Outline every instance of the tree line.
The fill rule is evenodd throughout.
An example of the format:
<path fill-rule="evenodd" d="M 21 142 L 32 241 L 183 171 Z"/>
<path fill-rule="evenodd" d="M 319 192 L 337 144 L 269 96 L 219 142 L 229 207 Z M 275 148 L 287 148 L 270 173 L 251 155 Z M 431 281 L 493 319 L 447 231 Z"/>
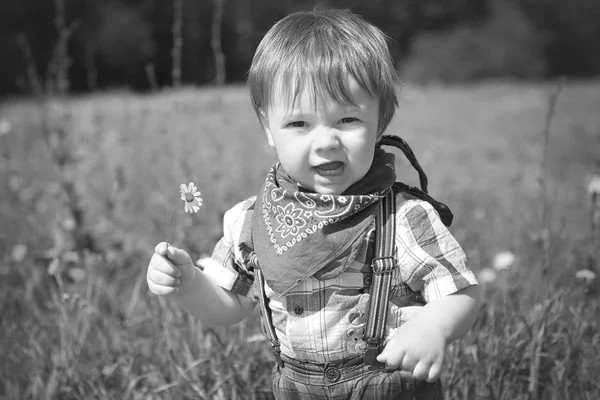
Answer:
<path fill-rule="evenodd" d="M 0 0 L 0 95 L 31 91 L 31 70 L 42 78 L 52 72 L 52 64 L 57 56 L 57 43 L 67 38 L 64 55 L 70 91 L 82 92 L 118 86 L 144 90 L 176 84 L 209 84 L 243 81 L 257 44 L 272 24 L 290 12 L 315 8 L 350 8 L 378 26 L 390 36 L 392 54 L 404 78 L 418 80 L 465 81 L 494 77 L 542 79 L 560 75 L 582 77 L 600 75 L 600 1 L 596 0 L 364 0 L 22 0 Z M 62 20 L 62 28 L 56 23 Z"/>

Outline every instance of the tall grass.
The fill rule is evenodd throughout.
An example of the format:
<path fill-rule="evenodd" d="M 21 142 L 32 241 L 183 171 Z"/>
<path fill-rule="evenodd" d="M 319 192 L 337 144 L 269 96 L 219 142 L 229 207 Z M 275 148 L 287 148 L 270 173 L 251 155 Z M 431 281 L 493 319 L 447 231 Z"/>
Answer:
<path fill-rule="evenodd" d="M 176 210 L 171 227 L 170 241 L 189 250 L 194 258 L 210 252 L 220 234 L 223 211 L 254 193 L 275 156 L 266 145 L 243 88 L 229 87 L 221 89 L 184 89 L 152 95 L 109 93 L 69 99 L 72 114 L 68 127 L 79 160 L 73 178 L 85 212 L 85 226 L 93 233 L 95 249 L 75 254 L 61 235 L 70 228 L 69 215 L 61 207 L 60 190 L 42 139 L 35 104 L 23 99 L 0 105 L 0 119 L 10 120 L 11 132 L 0 137 L 0 222 L 0 302 L 2 309 L 0 324 L 0 397 L 8 399 L 248 399 L 268 397 L 272 361 L 267 344 L 261 336 L 257 312 L 239 325 L 225 328 L 204 328 L 168 301 L 148 294 L 144 272 L 155 243 L 166 239 L 166 224 L 171 207 L 177 203 L 179 184 L 194 181 L 203 193 L 204 207 L 192 217 Z M 496 278 L 482 285 L 486 302 L 472 332 L 449 348 L 444 380 L 447 399 L 600 399 L 600 280 L 575 277 L 579 269 L 599 273 L 600 233 L 590 231 L 590 199 L 584 185 L 584 175 L 593 173 L 600 149 L 599 83 L 570 84 L 557 101 L 546 147 L 543 132 L 548 88 L 538 85 L 520 86 L 500 83 L 467 87 L 428 87 L 404 90 L 401 110 L 387 132 L 407 139 L 430 177 L 432 195 L 450 204 L 456 216 L 452 231 L 464 247 L 476 272 L 493 271 Z M 493 270 L 493 257 L 500 251 L 510 251 L 517 257 L 510 269 Z M 398 178 L 413 184 L 417 178 L 404 159 L 397 158 Z"/>

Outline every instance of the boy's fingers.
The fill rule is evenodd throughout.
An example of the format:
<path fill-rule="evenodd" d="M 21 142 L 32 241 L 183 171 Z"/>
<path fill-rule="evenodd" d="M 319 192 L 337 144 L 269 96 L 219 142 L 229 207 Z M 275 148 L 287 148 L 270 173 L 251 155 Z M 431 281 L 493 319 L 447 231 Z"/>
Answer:
<path fill-rule="evenodd" d="M 427 375 L 426 380 L 429 382 L 435 382 L 440 377 L 441 373 L 441 364 L 440 364 L 436 362 L 436 363 L 433 364 L 429 370 L 428 377 Z"/>
<path fill-rule="evenodd" d="M 148 284 L 150 291 L 154 294 L 160 296 L 167 296 L 177 292 L 178 290 L 177 288 L 166 286 L 159 285 L 149 280 Z"/>
<path fill-rule="evenodd" d="M 413 368 L 412 373 L 414 378 L 420 380 L 427 380 L 429 376 L 431 369 L 431 365 L 428 363 L 424 362 L 420 362 Z"/>
<path fill-rule="evenodd" d="M 176 248 L 170 245 L 169 244 L 166 254 L 167 258 L 175 265 L 181 265 L 186 264 L 191 262 L 191 259 L 187 252 L 181 249 Z"/>
<path fill-rule="evenodd" d="M 376 358 L 377 361 L 381 363 L 386 364 L 388 360 L 387 359 L 387 353 L 384 349 Z"/>
<path fill-rule="evenodd" d="M 157 244 L 155 248 L 155 253 L 163 256 L 166 254 L 167 250 L 167 244 L 166 242 L 162 242 L 158 244 Z"/>
<path fill-rule="evenodd" d="M 157 270 L 155 269 L 149 271 L 148 275 L 148 279 L 154 283 L 158 285 L 171 287 L 175 287 L 179 285 L 180 281 L 178 278 L 168 275 Z"/>
<path fill-rule="evenodd" d="M 403 360 L 405 357 L 405 352 L 401 351 L 392 355 L 388 354 L 389 353 L 385 350 L 376 358 L 378 362 L 386 364 L 387 369 L 392 370 L 398 369 L 401 365 Z"/>
<path fill-rule="evenodd" d="M 395 367 L 399 367 L 403 370 L 409 372 L 413 372 L 417 363 L 415 360 L 405 355 L 400 361 L 398 365 Z"/>
<path fill-rule="evenodd" d="M 191 259 L 188 253 L 184 250 L 175 247 L 165 242 L 160 242 L 155 248 L 155 253 L 166 258 L 174 264 L 177 265 L 181 265 L 191 263 Z"/>
<path fill-rule="evenodd" d="M 162 256 L 154 253 L 150 261 L 150 267 L 148 273 L 149 275 L 152 269 L 156 270 L 160 272 L 173 277 L 177 277 L 181 276 L 181 271 L 176 267 L 168 260 Z"/>

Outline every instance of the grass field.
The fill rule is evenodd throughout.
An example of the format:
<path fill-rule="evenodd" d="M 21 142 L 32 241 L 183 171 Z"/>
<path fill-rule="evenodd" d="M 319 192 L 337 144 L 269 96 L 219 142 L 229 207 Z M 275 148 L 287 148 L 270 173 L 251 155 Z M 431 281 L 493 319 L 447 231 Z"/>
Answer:
<path fill-rule="evenodd" d="M 242 199 L 254 194 L 275 156 L 264 140 L 244 87 L 191 88 L 146 95 L 114 92 L 69 98 L 66 109 L 54 108 L 45 116 L 35 102 L 17 99 L 0 104 L 0 350 L 0 399 L 250 399 L 268 396 L 272 363 L 268 347 L 260 335 L 258 315 L 229 328 L 204 328 L 167 301 L 148 294 L 144 273 L 155 244 L 166 239 L 169 214 L 179 199 L 179 184 L 195 181 L 205 201 L 200 213 L 191 216 L 175 210 L 168 239 L 197 257 L 209 253 L 221 234 L 222 213 Z M 599 399 L 600 395 L 600 278 L 576 276 L 582 270 L 600 274 L 600 232 L 592 230 L 592 199 L 585 186 L 586 175 L 600 174 L 600 82 L 570 82 L 559 94 L 548 136 L 544 134 L 549 95 L 555 85 L 493 82 L 469 86 L 403 87 L 400 108 L 387 132 L 408 140 L 429 177 L 431 194 L 450 206 L 456 217 L 451 230 L 463 246 L 475 271 L 488 281 L 482 286 L 486 302 L 473 331 L 449 350 L 444 379 L 447 399 Z M 67 134 L 55 149 L 69 161 L 59 165 L 43 139 L 45 131 L 58 130 Z M 397 159 L 398 179 L 414 185 L 417 181 L 415 172 L 400 155 Z M 507 250 L 516 256 L 510 269 L 494 270 L 494 256 Z M 84 232 L 93 251 L 72 251 Z M 80 208 L 82 225 L 73 220 L 73 197 Z M 73 183 L 73 196 L 66 195 L 64 182 Z"/>

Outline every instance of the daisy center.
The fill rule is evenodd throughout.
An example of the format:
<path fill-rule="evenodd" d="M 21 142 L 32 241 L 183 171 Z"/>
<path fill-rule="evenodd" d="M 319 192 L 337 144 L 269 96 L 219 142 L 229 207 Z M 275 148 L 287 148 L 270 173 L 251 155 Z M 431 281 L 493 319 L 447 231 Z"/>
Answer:
<path fill-rule="evenodd" d="M 186 193 L 185 196 L 185 201 L 189 203 L 194 201 L 194 196 L 190 193 Z"/>

